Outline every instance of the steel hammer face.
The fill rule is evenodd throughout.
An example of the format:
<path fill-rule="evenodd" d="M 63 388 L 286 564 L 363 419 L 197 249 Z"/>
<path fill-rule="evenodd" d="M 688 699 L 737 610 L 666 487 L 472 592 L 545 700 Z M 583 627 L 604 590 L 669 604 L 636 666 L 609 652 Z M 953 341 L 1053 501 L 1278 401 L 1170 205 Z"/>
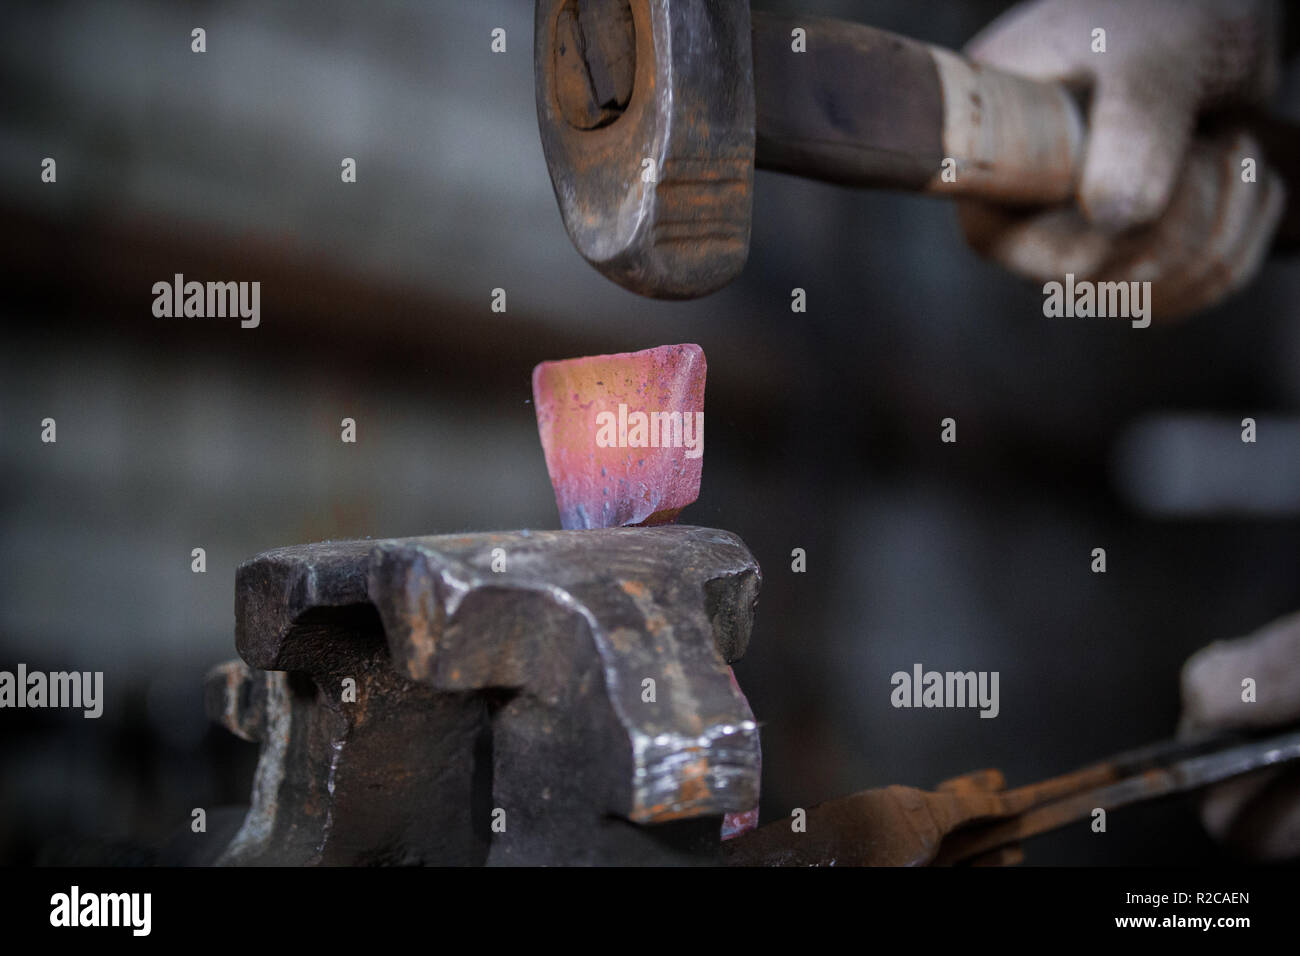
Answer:
<path fill-rule="evenodd" d="M 535 26 L 536 95 L 542 143 L 565 226 L 579 252 L 604 275 L 632 291 L 660 298 L 694 298 L 713 292 L 735 278 L 743 268 L 749 246 L 755 150 L 755 104 L 748 0 L 537 0 Z"/>

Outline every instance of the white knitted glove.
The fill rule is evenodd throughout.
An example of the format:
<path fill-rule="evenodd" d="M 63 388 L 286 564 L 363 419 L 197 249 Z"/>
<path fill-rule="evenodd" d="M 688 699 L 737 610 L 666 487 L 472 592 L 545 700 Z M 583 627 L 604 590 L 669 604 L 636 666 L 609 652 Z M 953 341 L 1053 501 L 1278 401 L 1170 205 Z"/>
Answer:
<path fill-rule="evenodd" d="M 966 52 L 978 62 L 1090 93 L 1089 128 L 1075 206 L 1027 212 L 972 201 L 961 204 L 961 222 L 972 247 L 1010 269 L 1039 281 L 1060 280 L 1066 272 L 1095 281 L 1151 281 L 1155 318 L 1177 316 L 1210 305 L 1250 279 L 1262 261 L 1285 205 L 1285 188 L 1250 136 L 1236 131 L 1197 140 L 1192 134 L 1199 114 L 1217 107 L 1261 103 L 1274 91 L 1279 78 L 1280 9 L 1270 0 L 1039 0 L 1012 8 L 971 40 Z M 1243 182 L 1244 158 L 1256 160 L 1255 182 Z M 1105 31 L 1105 52 L 1093 52 L 1097 28 Z"/>
<path fill-rule="evenodd" d="M 1261 729 L 1300 722 L 1300 612 L 1272 623 L 1246 637 L 1210 644 L 1188 659 L 1182 670 L 1183 711 L 1179 731 L 1184 733 L 1216 728 Z M 1281 860 L 1300 857 L 1300 767 L 1293 763 L 1279 768 L 1255 772 L 1211 788 L 1202 803 L 1202 819 L 1210 834 L 1256 859 Z M 1255 681 L 1254 702 L 1245 701 L 1243 683 L 1247 677 Z"/>

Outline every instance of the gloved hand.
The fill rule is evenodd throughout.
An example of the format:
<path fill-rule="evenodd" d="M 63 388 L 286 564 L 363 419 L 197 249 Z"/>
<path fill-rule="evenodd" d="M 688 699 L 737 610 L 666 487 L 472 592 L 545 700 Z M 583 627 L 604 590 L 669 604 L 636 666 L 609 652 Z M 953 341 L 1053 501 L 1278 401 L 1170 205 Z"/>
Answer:
<path fill-rule="evenodd" d="M 1300 720 L 1300 612 L 1274 622 L 1246 637 L 1210 644 L 1187 660 L 1181 674 L 1183 709 L 1179 730 L 1181 734 L 1218 728 L 1258 729 L 1282 726 Z M 1300 857 L 1300 768 L 1293 764 L 1246 775 L 1211 788 L 1202 802 L 1202 821 L 1212 836 L 1251 857 L 1274 861 Z M 1242 701 L 1244 678 L 1255 680 L 1255 703 Z"/>
<path fill-rule="evenodd" d="M 1025 212 L 974 201 L 960 203 L 961 224 L 973 248 L 1012 270 L 1041 282 L 1062 280 L 1066 272 L 1095 281 L 1151 281 L 1155 318 L 1168 318 L 1211 305 L 1250 279 L 1261 264 L 1285 205 L 1285 187 L 1250 136 L 1239 131 L 1202 139 L 1193 136 L 1198 114 L 1222 106 L 1263 103 L 1279 81 L 1279 9 L 1272 0 L 1037 0 L 1013 8 L 974 37 L 966 51 L 976 62 L 1090 92 L 1089 128 L 1075 206 Z M 1243 182 L 1241 160 L 1256 159 L 1256 182 Z M 1106 52 L 1092 52 L 1094 28 L 1106 30 Z"/>

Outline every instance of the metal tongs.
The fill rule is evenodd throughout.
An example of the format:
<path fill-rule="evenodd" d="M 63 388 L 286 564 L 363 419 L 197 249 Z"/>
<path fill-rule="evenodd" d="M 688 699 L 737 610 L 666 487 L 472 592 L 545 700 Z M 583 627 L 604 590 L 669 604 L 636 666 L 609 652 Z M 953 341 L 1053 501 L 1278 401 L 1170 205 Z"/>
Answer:
<path fill-rule="evenodd" d="M 858 793 L 810 808 L 801 832 L 782 819 L 723 844 L 725 859 L 732 865 L 843 865 L 882 866 L 1016 863 L 1023 858 L 1020 841 L 1090 817 L 1097 808 L 1110 811 L 1136 803 L 1193 791 L 1240 775 L 1300 758 L 1300 728 L 1260 737 L 1221 732 L 1162 742 L 1123 753 L 1045 781 L 1007 790 L 1000 770 L 981 770 L 943 782 L 934 792 L 898 785 Z"/>

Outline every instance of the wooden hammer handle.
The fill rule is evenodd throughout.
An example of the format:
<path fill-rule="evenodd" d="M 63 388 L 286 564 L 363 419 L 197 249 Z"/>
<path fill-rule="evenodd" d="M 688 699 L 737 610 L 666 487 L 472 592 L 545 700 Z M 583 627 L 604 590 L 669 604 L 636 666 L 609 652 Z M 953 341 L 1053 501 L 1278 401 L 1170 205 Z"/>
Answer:
<path fill-rule="evenodd" d="M 756 109 L 756 166 L 853 186 L 901 189 L 994 200 L 1002 203 L 1045 204 L 1073 200 L 1087 127 L 1077 103 L 1062 84 L 1031 80 L 975 64 L 952 52 L 857 23 L 805 17 L 794 18 L 753 11 L 752 27 Z M 1278 236 L 1282 242 L 1300 233 L 1300 173 L 1296 160 L 1300 129 L 1275 118 L 1252 115 L 1245 120 L 1286 182 L 1291 202 Z M 795 29 L 802 29 L 806 53 L 795 52 Z"/>
<path fill-rule="evenodd" d="M 974 65 L 954 53 L 857 23 L 814 18 L 791 18 L 753 11 L 752 24 L 758 166 L 853 186 L 929 191 L 1015 203 L 1054 203 L 1072 198 L 1083 143 L 1084 125 L 1077 105 L 1062 85 L 1034 81 Z M 794 30 L 803 29 L 807 53 L 794 51 Z"/>

